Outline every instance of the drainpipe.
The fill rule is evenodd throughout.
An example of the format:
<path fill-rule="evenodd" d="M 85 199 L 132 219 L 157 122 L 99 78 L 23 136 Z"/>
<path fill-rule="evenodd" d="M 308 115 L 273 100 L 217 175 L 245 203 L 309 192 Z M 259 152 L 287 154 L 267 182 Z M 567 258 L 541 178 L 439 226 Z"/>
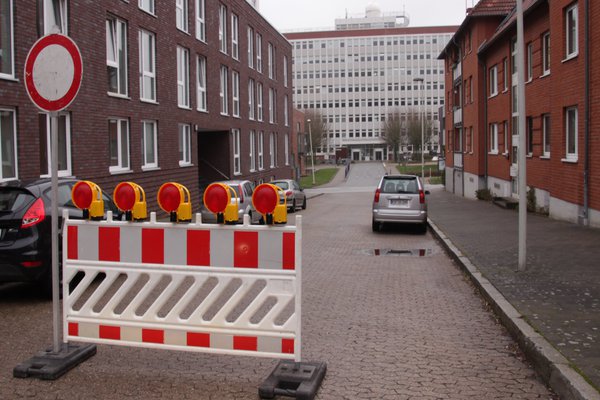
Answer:
<path fill-rule="evenodd" d="M 590 34 L 589 9 L 590 5 L 589 0 L 585 0 L 585 116 L 584 139 L 584 160 L 583 203 L 582 225 L 589 226 L 589 175 L 590 153 L 590 70 L 590 47 L 589 49 Z"/>
<path fill-rule="evenodd" d="M 484 150 L 483 154 L 484 160 L 484 179 L 485 189 L 489 188 L 488 187 L 488 146 L 488 135 L 489 133 L 487 129 L 488 127 L 488 120 L 487 116 L 488 108 L 487 85 L 488 84 L 487 75 L 487 65 L 485 61 L 483 61 L 482 57 L 478 55 L 479 62 L 483 68 L 483 77 L 484 85 L 483 83 L 484 95 L 484 104 L 483 125 L 485 134 L 484 135 Z"/>

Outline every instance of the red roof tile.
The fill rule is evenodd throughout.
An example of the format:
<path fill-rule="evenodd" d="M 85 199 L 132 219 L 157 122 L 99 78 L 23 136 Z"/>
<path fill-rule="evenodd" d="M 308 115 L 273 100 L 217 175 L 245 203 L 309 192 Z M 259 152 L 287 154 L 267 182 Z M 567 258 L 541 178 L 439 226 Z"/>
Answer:
<path fill-rule="evenodd" d="M 513 10 L 516 5 L 516 0 L 480 0 L 470 11 L 467 15 L 472 17 L 491 16 L 500 16 L 509 14 Z"/>

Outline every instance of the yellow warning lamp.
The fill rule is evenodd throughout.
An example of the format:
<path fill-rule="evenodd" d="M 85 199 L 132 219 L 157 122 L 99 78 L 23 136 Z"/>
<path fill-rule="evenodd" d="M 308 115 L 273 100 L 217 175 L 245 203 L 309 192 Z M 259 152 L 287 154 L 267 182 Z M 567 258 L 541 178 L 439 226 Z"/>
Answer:
<path fill-rule="evenodd" d="M 192 216 L 192 211 L 190 193 L 186 187 L 178 183 L 172 182 L 168 182 L 161 186 L 158 191 L 157 198 L 159 206 L 166 212 L 170 214 L 170 222 L 191 222 Z"/>
<path fill-rule="evenodd" d="M 282 189 L 277 186 L 272 184 L 265 183 L 258 186 L 254 191 L 252 197 L 252 202 L 256 210 L 261 214 L 262 214 L 267 225 L 278 224 L 287 224 L 287 201 Z M 283 199 L 283 203 L 280 204 L 280 199 Z"/>
<path fill-rule="evenodd" d="M 121 182 L 116 187 L 113 193 L 113 199 L 115 203 L 120 210 L 125 212 L 126 220 L 131 221 L 145 220 L 147 217 L 147 209 L 145 197 L 145 193 L 142 187 L 132 182 Z"/>
<path fill-rule="evenodd" d="M 99 186 L 90 181 L 78 181 L 73 187 L 71 193 L 71 198 L 74 205 L 83 211 L 83 218 L 86 219 L 99 220 L 103 219 L 104 213 L 104 203 L 102 197 L 102 192 Z"/>
<path fill-rule="evenodd" d="M 217 223 L 238 223 L 238 204 L 234 189 L 227 185 L 222 183 L 212 183 L 204 190 L 203 201 L 206 208 L 217 216 Z M 231 203 L 232 193 L 234 194 L 235 202 Z"/>

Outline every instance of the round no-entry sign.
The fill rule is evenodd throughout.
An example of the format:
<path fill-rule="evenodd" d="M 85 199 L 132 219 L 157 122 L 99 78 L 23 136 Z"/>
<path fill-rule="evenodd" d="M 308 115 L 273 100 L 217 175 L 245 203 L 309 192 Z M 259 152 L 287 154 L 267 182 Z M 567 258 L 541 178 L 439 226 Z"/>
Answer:
<path fill-rule="evenodd" d="M 81 53 L 73 40 L 66 36 L 59 34 L 51 34 L 41 38 L 32 46 L 25 63 L 25 84 L 28 95 L 35 105 L 46 112 L 56 112 L 65 109 L 75 98 L 81 85 L 83 67 Z"/>

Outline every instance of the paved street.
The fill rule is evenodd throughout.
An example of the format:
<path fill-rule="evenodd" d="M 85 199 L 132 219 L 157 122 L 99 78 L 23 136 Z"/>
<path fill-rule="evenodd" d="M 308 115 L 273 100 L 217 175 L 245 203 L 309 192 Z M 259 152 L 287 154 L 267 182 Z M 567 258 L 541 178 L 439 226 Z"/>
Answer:
<path fill-rule="evenodd" d="M 307 210 L 297 213 L 303 215 L 303 360 L 324 361 L 329 366 L 318 399 L 549 399 L 554 398 L 523 360 L 511 338 L 490 312 L 469 282 L 429 233 L 423 236 L 410 229 L 387 229 L 378 233 L 371 232 L 371 202 L 375 183 L 384 171 L 381 164 L 353 164 L 350 178 L 336 187 L 312 190 Z M 72 399 L 87 398 L 110 399 L 256 399 L 258 387 L 275 366 L 276 360 L 242 357 L 218 356 L 98 345 L 98 354 L 55 382 L 12 378 L 12 367 L 52 343 L 51 318 L 52 305 L 21 286 L 0 287 L 1 342 L 0 399 Z M 386 250 L 395 250 L 397 254 L 386 254 Z"/>

